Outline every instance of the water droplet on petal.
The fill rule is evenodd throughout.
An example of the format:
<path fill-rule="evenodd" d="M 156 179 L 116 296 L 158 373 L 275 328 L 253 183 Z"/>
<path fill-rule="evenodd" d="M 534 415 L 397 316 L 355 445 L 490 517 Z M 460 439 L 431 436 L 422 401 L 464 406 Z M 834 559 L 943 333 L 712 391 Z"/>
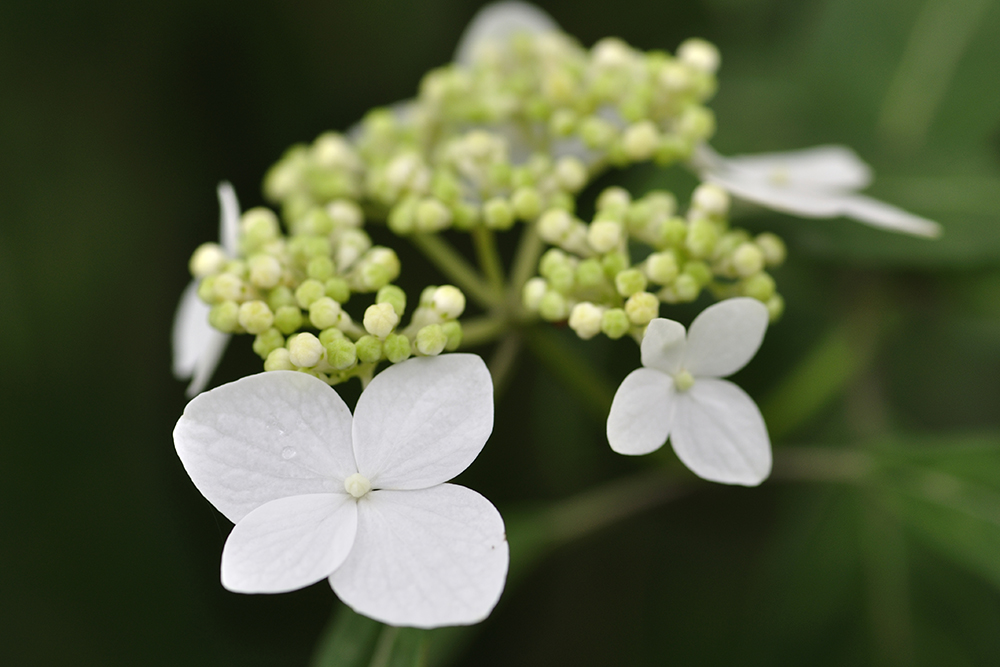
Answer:
<path fill-rule="evenodd" d="M 289 460 L 295 457 L 297 453 L 293 447 L 287 447 L 282 450 L 281 455 L 284 460 Z"/>

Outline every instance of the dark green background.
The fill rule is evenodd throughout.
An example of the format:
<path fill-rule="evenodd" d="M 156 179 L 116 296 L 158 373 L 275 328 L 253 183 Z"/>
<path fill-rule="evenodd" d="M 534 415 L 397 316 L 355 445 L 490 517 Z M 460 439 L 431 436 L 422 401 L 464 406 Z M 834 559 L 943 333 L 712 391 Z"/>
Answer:
<path fill-rule="evenodd" d="M 936 243 L 882 234 L 844 220 L 813 222 L 756 212 L 744 222 L 752 230 L 773 229 L 788 239 L 792 260 L 776 275 L 789 310 L 739 381 L 761 402 L 837 323 L 864 317 L 890 323 L 871 361 L 774 446 L 813 444 L 851 447 L 875 440 L 903 450 L 935 446 L 930 465 L 974 475 L 982 500 L 977 524 L 868 491 L 772 482 L 755 491 L 702 484 L 697 493 L 559 550 L 504 598 L 463 665 L 1000 664 L 1000 453 L 1000 4 L 983 0 L 732 0 L 609 2 L 540 2 L 583 45 L 614 34 L 643 49 L 673 48 L 689 35 L 711 38 L 723 52 L 715 146 L 726 154 L 844 143 L 857 149 L 879 174 L 872 193 L 945 223 L 946 235 Z M 245 207 L 261 204 L 261 175 L 289 144 L 353 124 L 369 107 L 411 97 L 424 71 L 447 62 L 478 2 L 47 2 L 0 2 L 0 663 L 16 665 L 305 665 L 336 601 L 325 584 L 281 597 L 227 594 L 218 582 L 218 559 L 229 525 L 194 490 L 173 452 L 170 432 L 185 403 L 182 385 L 170 377 L 169 330 L 191 250 L 217 233 L 216 183 L 231 180 Z M 650 463 L 615 456 L 603 440 L 602 418 L 527 356 L 498 409 L 496 434 L 466 479 L 505 510 L 527 501 L 557 499 Z M 613 387 L 639 360 L 631 342 L 581 345 Z M 247 340 L 237 340 L 216 377 L 217 384 L 259 369 Z M 642 170 L 624 176 L 638 189 L 666 180 Z M 912 70 L 899 69 L 910 41 L 918 45 Z M 436 278 L 410 273 L 411 291 Z"/>

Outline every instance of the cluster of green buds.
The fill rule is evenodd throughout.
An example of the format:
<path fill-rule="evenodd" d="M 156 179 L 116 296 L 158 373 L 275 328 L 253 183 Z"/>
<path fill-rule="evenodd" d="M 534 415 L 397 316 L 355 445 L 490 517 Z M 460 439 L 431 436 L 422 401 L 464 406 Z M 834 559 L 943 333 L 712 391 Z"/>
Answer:
<path fill-rule="evenodd" d="M 602 333 L 613 339 L 630 333 L 640 340 L 647 324 L 659 315 L 659 305 L 692 302 L 706 289 L 719 299 L 747 295 L 766 303 L 773 321 L 783 311 L 783 299 L 775 290 L 775 282 L 766 269 L 780 265 L 785 259 L 785 247 L 780 238 L 767 232 L 752 238 L 747 231 L 728 228 L 729 196 L 723 189 L 708 183 L 696 187 L 685 217 L 678 216 L 676 198 L 668 191 L 653 191 L 634 201 L 622 187 L 609 187 L 599 195 L 593 220 L 588 224 L 562 209 L 552 209 L 544 213 L 538 222 L 538 234 L 553 247 L 540 258 L 539 275 L 525 283 L 522 296 L 525 308 L 548 321 L 568 321 L 569 326 L 584 340 Z"/>
<path fill-rule="evenodd" d="M 198 295 L 211 306 L 210 323 L 222 332 L 256 335 L 253 347 L 269 369 L 304 369 L 334 384 L 352 377 L 368 378 L 380 361 L 399 362 L 412 354 L 433 355 L 459 346 L 465 295 L 451 285 L 424 288 L 409 324 L 400 328 L 407 296 L 394 284 L 402 268 L 393 249 L 373 245 L 365 224 L 384 224 L 397 235 L 416 236 L 452 231 L 476 233 L 477 243 L 524 221 L 524 232 L 554 246 L 543 255 L 541 243 L 507 291 L 524 299 L 508 322 L 534 317 L 568 323 L 584 339 L 602 332 L 615 339 L 629 333 L 639 339 L 663 303 L 691 302 L 705 290 L 720 298 L 739 295 L 757 297 L 777 318 L 784 304 L 767 269 L 783 262 L 785 246 L 774 234 L 751 235 L 728 227 L 728 195 L 713 185 L 698 186 L 685 216 L 678 215 L 675 196 L 658 190 L 634 200 L 623 188 L 608 188 L 598 198 L 594 217 L 588 224 L 576 217 L 577 197 L 603 171 L 650 160 L 662 166 L 686 160 L 714 132 L 714 117 L 705 104 L 715 90 L 719 55 L 714 46 L 697 38 L 682 43 L 675 54 L 637 51 L 617 38 L 603 39 L 587 50 L 566 34 L 554 31 L 483 41 L 469 59 L 433 70 L 425 76 L 416 99 L 372 111 L 347 134 L 324 133 L 311 144 L 294 145 L 267 173 L 263 190 L 282 215 L 261 207 L 242 214 L 238 257 L 229 257 L 214 243 L 199 247 L 191 261 L 192 274 L 201 279 Z M 374 304 L 353 309 L 360 322 L 344 309 L 353 294 L 375 294 Z M 511 299 L 485 303 L 482 289 L 474 291 L 478 304 L 495 310 Z M 537 263 L 539 276 L 530 279 L 530 268 Z"/>

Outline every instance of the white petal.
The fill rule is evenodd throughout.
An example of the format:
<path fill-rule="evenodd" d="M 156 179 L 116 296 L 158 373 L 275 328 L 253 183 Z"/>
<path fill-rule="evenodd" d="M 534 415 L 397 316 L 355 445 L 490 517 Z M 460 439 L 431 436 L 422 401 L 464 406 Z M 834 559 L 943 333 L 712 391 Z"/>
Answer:
<path fill-rule="evenodd" d="M 837 217 L 842 214 L 844 194 L 805 190 L 785 185 L 775 185 L 762 180 L 742 178 L 730 171 L 702 174 L 707 181 L 720 186 L 736 197 L 771 209 L 804 217 L 817 218 Z"/>
<path fill-rule="evenodd" d="M 868 186 L 873 178 L 871 168 L 846 146 L 826 145 L 793 151 L 736 156 L 722 158 L 722 167 L 734 176 L 756 179 L 765 182 L 788 182 L 788 187 L 812 190 L 835 191 L 859 190 Z"/>
<path fill-rule="evenodd" d="M 615 452 L 628 455 L 643 455 L 659 449 L 665 443 L 670 432 L 675 410 L 675 392 L 672 377 L 658 370 L 640 368 L 629 374 L 619 387 L 614 397 L 607 421 L 607 435 L 610 446 Z"/>
<path fill-rule="evenodd" d="M 221 576 L 223 585 L 231 591 L 245 593 L 279 593 L 299 589 L 326 578 L 344 562 L 354 542 L 358 520 L 357 501 L 346 493 L 292 496 L 268 502 L 243 518 L 228 536 L 222 555 Z"/>
<path fill-rule="evenodd" d="M 348 408 L 334 390 L 317 378 L 292 371 L 273 371 L 247 377 L 199 395 L 188 404 L 174 431 L 175 446 L 183 464 L 195 485 L 212 504 L 235 523 L 257 507 L 278 498 L 314 493 L 342 492 L 344 479 L 357 471 L 351 446 L 351 416 Z"/>
<path fill-rule="evenodd" d="M 757 485 L 769 475 L 771 468 L 770 442 L 764 421 L 755 403 L 741 388 L 726 380 L 705 378 L 697 379 L 691 389 L 677 394 L 677 404 L 671 440 L 673 448 L 682 462 L 697 475 L 710 481 L 751 486 Z"/>
<path fill-rule="evenodd" d="M 747 364 L 760 347 L 768 324 L 769 314 L 766 306 L 756 299 L 745 297 L 724 300 L 708 307 L 698 315 L 692 323 L 687 341 L 685 368 L 696 377 L 723 377 L 733 374 Z"/>
<path fill-rule="evenodd" d="M 842 215 L 880 228 L 933 238 L 941 235 L 941 228 L 938 223 L 907 212 L 901 209 L 872 198 L 862 195 L 853 195 L 842 199 Z"/>
<path fill-rule="evenodd" d="M 238 201 L 234 190 L 230 183 L 224 181 L 219 184 L 217 191 L 220 207 L 220 228 L 219 235 L 220 243 L 225 251 L 232 259 L 238 255 L 238 242 L 240 219 L 240 210 Z"/>
<path fill-rule="evenodd" d="M 191 397 L 201 392 L 207 384 L 215 370 L 229 341 L 229 336 L 213 328 L 208 321 L 209 306 L 200 300 L 197 295 L 198 281 L 191 282 L 185 290 L 178 305 L 174 320 L 172 336 L 173 350 L 173 374 L 179 379 L 192 379 L 186 391 L 187 395 Z"/>
<path fill-rule="evenodd" d="M 426 628 L 477 623 L 487 617 L 497 602 L 504 586 L 508 564 L 508 550 L 502 518 L 493 505 L 479 493 L 460 486 L 444 484 L 432 488 L 410 491 L 373 491 L 359 501 L 358 534 L 353 548 L 345 563 L 330 576 L 330 584 L 341 600 L 359 613 L 388 624 Z"/>
<path fill-rule="evenodd" d="M 480 10 L 473 18 L 460 39 L 454 58 L 457 63 L 467 65 L 471 63 L 476 50 L 482 42 L 501 40 L 520 32 L 524 32 L 533 34 L 560 30 L 558 24 L 542 10 L 535 6 L 524 2 L 508 1 L 489 5 Z"/>
<path fill-rule="evenodd" d="M 679 370 L 684 359 L 686 346 L 685 329 L 680 323 L 662 318 L 656 318 L 649 323 L 640 346 L 641 352 L 641 359 L 643 367 L 656 369 L 672 375 Z"/>
<path fill-rule="evenodd" d="M 428 487 L 449 480 L 468 467 L 485 445 L 493 426 L 493 388 L 490 374 L 481 358 L 471 354 L 448 354 L 437 357 L 415 358 L 390 367 L 375 377 L 362 394 L 356 406 L 353 430 L 354 449 L 359 471 L 370 480 L 375 489 L 412 489 Z"/>

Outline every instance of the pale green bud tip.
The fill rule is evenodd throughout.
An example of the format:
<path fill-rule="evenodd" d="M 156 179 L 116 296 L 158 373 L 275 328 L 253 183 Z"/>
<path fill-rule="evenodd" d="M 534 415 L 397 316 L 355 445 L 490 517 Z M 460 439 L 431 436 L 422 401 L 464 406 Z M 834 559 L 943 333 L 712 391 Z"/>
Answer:
<path fill-rule="evenodd" d="M 596 204 L 598 210 L 606 211 L 623 211 L 631 204 L 631 197 L 627 190 L 617 186 L 613 186 L 605 189 L 598 198 Z"/>
<path fill-rule="evenodd" d="M 503 197 L 496 197 L 488 200 L 484 203 L 482 212 L 484 224 L 489 228 L 499 230 L 505 230 L 510 229 L 515 221 L 515 213 L 513 208 L 509 202 Z"/>
<path fill-rule="evenodd" d="M 658 316 L 659 302 L 656 296 L 647 292 L 639 292 L 634 294 L 626 301 L 625 308 L 626 313 L 630 322 L 639 326 L 646 326 L 650 321 Z"/>
<path fill-rule="evenodd" d="M 269 353 L 264 363 L 264 371 L 290 370 L 294 370 L 295 366 L 290 359 L 290 354 L 288 349 L 282 347 L 273 350 Z"/>
<path fill-rule="evenodd" d="M 364 216 L 362 210 L 359 205 L 352 201 L 348 200 L 336 200 L 327 205 L 326 212 L 333 223 L 335 227 L 348 227 L 357 228 L 362 226 L 364 220 Z"/>
<path fill-rule="evenodd" d="M 775 293 L 767 301 L 765 305 L 767 306 L 769 313 L 769 318 L 771 322 L 773 322 L 780 318 L 783 313 L 785 306 L 785 302 L 783 298 L 780 294 Z"/>
<path fill-rule="evenodd" d="M 685 391 L 691 388 L 695 382 L 694 377 L 686 370 L 683 369 L 673 376 L 675 386 L 678 391 Z"/>
<path fill-rule="evenodd" d="M 241 232 L 244 243 L 254 247 L 276 238 L 280 235 L 280 228 L 278 219 L 274 212 L 267 208 L 260 207 L 251 209 L 243 213 L 241 220 Z"/>
<path fill-rule="evenodd" d="M 335 273 L 335 267 L 333 261 L 329 256 L 323 255 L 311 258 L 307 266 L 307 273 L 310 278 L 321 281 L 325 281 L 333 277 Z"/>
<path fill-rule="evenodd" d="M 289 360 L 295 367 L 311 368 L 317 365 L 323 357 L 324 351 L 324 347 L 316 336 L 310 333 L 300 333 L 288 342 Z"/>
<path fill-rule="evenodd" d="M 255 286 L 264 289 L 269 289 L 275 287 L 281 279 L 282 273 L 282 267 L 278 259 L 270 255 L 259 254 L 253 256 L 248 260 L 249 274 L 250 282 Z"/>
<path fill-rule="evenodd" d="M 625 310 L 618 308 L 605 310 L 602 315 L 601 324 L 601 329 L 604 334 L 612 339 L 618 339 L 625 335 L 631 327 L 631 323 Z"/>
<path fill-rule="evenodd" d="M 345 370 L 355 365 L 357 361 L 357 352 L 355 344 L 346 338 L 340 338 L 331 341 L 324 345 L 327 355 L 327 362 L 334 368 L 338 370 Z"/>
<path fill-rule="evenodd" d="M 559 159 L 555 167 L 555 178 L 560 187 L 569 192 L 578 192 L 586 184 L 588 175 L 586 167 L 580 159 L 573 156 L 567 156 Z"/>
<path fill-rule="evenodd" d="M 355 344 L 358 360 L 363 363 L 377 363 L 382 357 L 383 350 L 382 341 L 370 335 L 365 335 L 358 339 Z"/>
<path fill-rule="evenodd" d="M 520 218 L 526 220 L 533 220 L 538 217 L 541 211 L 542 203 L 541 197 L 537 189 L 525 186 L 516 189 L 511 198 L 511 205 L 516 215 Z"/>
<path fill-rule="evenodd" d="M 582 302 L 574 306 L 571 312 L 568 323 L 570 328 L 573 329 L 580 338 L 586 340 L 594 337 L 601 332 L 604 309 L 589 302 Z"/>
<path fill-rule="evenodd" d="M 254 352 L 263 359 L 267 359 L 271 352 L 279 348 L 283 348 L 285 340 L 280 331 L 274 327 L 256 336 L 253 345 Z"/>
<path fill-rule="evenodd" d="M 325 296 L 325 287 L 323 283 L 314 279 L 308 279 L 301 283 L 295 292 L 295 297 L 300 307 L 307 310 L 313 302 Z"/>
<path fill-rule="evenodd" d="M 706 257 L 711 255 L 718 239 L 718 235 L 714 226 L 710 221 L 703 219 L 695 219 L 691 224 L 688 230 L 685 242 L 686 247 L 692 256 L 696 258 Z"/>
<path fill-rule="evenodd" d="M 228 258 L 222 248 L 217 243 L 205 243 L 198 247 L 193 254 L 189 263 L 189 269 L 192 275 L 197 278 L 201 278 L 217 272 L 221 270 L 228 260 Z"/>
<path fill-rule="evenodd" d="M 376 296 L 376 304 L 389 303 L 392 307 L 397 316 L 402 317 L 405 310 L 406 300 L 406 296 L 404 291 L 396 285 L 386 285 L 379 289 Z"/>
<path fill-rule="evenodd" d="M 538 231 L 542 239 L 550 243 L 556 243 L 563 239 L 571 230 L 574 221 L 572 216 L 567 211 L 559 209 L 551 209 L 540 217 L 538 225 Z"/>
<path fill-rule="evenodd" d="M 433 198 L 428 198 L 421 201 L 417 206 L 415 212 L 415 220 L 416 231 L 429 233 L 441 231 L 449 227 L 452 221 L 452 212 L 440 201 Z"/>
<path fill-rule="evenodd" d="M 783 263 L 787 255 L 786 247 L 782 239 L 774 234 L 765 232 L 759 235 L 755 238 L 755 242 L 764 254 L 765 262 L 767 266 L 777 266 Z"/>
<path fill-rule="evenodd" d="M 392 363 L 398 363 L 407 359 L 411 354 L 411 344 L 408 338 L 400 334 L 390 334 L 383 344 L 382 348 L 386 358 Z"/>
<path fill-rule="evenodd" d="M 539 302 L 538 309 L 540 316 L 547 321 L 560 321 L 566 319 L 568 312 L 568 304 L 565 297 L 555 290 L 548 290 Z"/>
<path fill-rule="evenodd" d="M 209 323 L 215 328 L 223 332 L 228 333 L 234 332 L 239 324 L 239 305 L 235 302 L 230 300 L 218 304 L 212 307 L 209 313 Z"/>
<path fill-rule="evenodd" d="M 526 309 L 531 312 L 537 312 L 541 301 L 548 289 L 547 281 L 543 278 L 539 277 L 534 277 L 527 281 L 524 286 L 522 292 L 522 301 Z"/>
<path fill-rule="evenodd" d="M 248 332 L 252 334 L 258 334 L 270 329 L 274 321 L 274 316 L 267 304 L 262 301 L 256 300 L 243 303 L 239 309 L 238 316 L 239 324 Z"/>
<path fill-rule="evenodd" d="M 215 295 L 218 300 L 230 300 L 234 301 L 242 299 L 244 294 L 244 283 L 238 276 L 231 273 L 225 273 L 216 276 L 213 283 Z"/>
<path fill-rule="evenodd" d="M 335 326 L 341 322 L 343 316 L 343 312 L 339 303 L 329 297 L 324 296 L 312 302 L 309 306 L 309 318 L 311 323 L 318 329 L 325 329 Z"/>
<path fill-rule="evenodd" d="M 776 285 L 774 279 L 767 273 L 762 271 L 746 279 L 743 285 L 743 293 L 762 302 L 766 303 L 771 299 L 775 292 Z"/>
<path fill-rule="evenodd" d="M 739 276 L 744 277 L 752 276 L 763 269 L 765 262 L 765 255 L 757 245 L 753 243 L 743 243 L 733 251 L 732 260 L 733 266 Z"/>
<path fill-rule="evenodd" d="M 714 74 L 718 69 L 721 63 L 721 57 L 717 48 L 709 42 L 695 37 L 684 41 L 677 50 L 678 59 L 695 69 L 708 74 Z"/>
<path fill-rule="evenodd" d="M 652 253 L 647 259 L 645 265 L 646 273 L 649 279 L 654 282 L 661 285 L 665 285 L 674 280 L 677 276 L 679 271 L 676 256 L 673 252 L 665 251 L 666 252 Z"/>
<path fill-rule="evenodd" d="M 623 234 L 622 225 L 612 220 L 599 220 L 592 223 L 588 230 L 587 239 L 590 246 L 598 253 L 607 253 L 617 248 L 622 240 Z"/>
<path fill-rule="evenodd" d="M 416 347 L 420 354 L 428 356 L 432 356 L 440 354 L 444 349 L 447 342 L 447 336 L 440 325 L 432 324 L 421 328 L 416 337 Z"/>
<path fill-rule="evenodd" d="M 646 289 L 647 283 L 646 277 L 639 269 L 629 269 L 619 273 L 615 278 L 615 282 L 616 288 L 619 294 L 624 297 L 629 297 Z"/>
<path fill-rule="evenodd" d="M 461 290 L 454 286 L 450 285 L 445 285 L 439 287 L 435 290 L 431 299 L 431 307 L 440 315 L 445 319 L 456 319 L 463 313 L 466 305 L 466 299 Z"/>
<path fill-rule="evenodd" d="M 445 346 L 445 350 L 450 351 L 454 351 L 458 349 L 462 342 L 463 334 L 461 323 L 456 320 L 452 320 L 441 325 L 443 331 L 447 337 L 447 341 Z"/>
<path fill-rule="evenodd" d="M 629 158 L 635 161 L 647 160 L 652 157 L 659 144 L 659 132 L 655 124 L 649 119 L 630 125 L 625 131 L 622 137 L 622 145 Z"/>
<path fill-rule="evenodd" d="M 275 311 L 274 320 L 274 326 L 284 334 L 288 335 L 298 330 L 302 325 L 303 319 L 301 310 L 295 306 L 286 305 L 280 307 Z"/>
<path fill-rule="evenodd" d="M 371 489 L 371 484 L 369 480 L 359 473 L 354 473 L 345 479 L 344 486 L 346 492 L 355 498 L 359 499 L 368 493 Z"/>
<path fill-rule="evenodd" d="M 363 320 L 363 324 L 366 330 L 372 335 L 383 340 L 392 332 L 399 321 L 399 317 L 396 313 L 391 303 L 384 302 L 370 306 L 366 310 Z"/>
<path fill-rule="evenodd" d="M 728 194 L 725 190 L 718 186 L 710 183 L 703 183 L 696 188 L 692 196 L 692 200 L 693 206 L 707 215 L 714 217 L 720 217 L 724 216 L 728 213 L 730 205 L 730 199 Z"/>

